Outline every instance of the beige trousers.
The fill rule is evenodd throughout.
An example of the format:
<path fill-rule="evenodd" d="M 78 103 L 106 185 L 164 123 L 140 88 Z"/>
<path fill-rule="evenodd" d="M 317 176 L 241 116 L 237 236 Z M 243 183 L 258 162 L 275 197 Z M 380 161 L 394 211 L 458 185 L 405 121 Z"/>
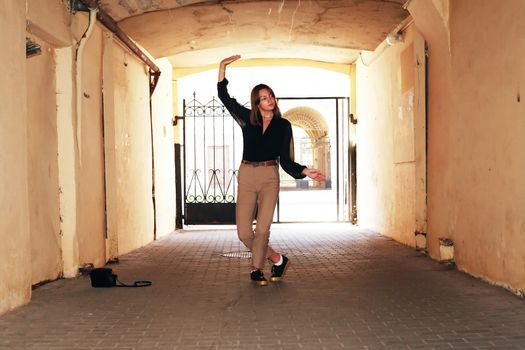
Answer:
<path fill-rule="evenodd" d="M 236 208 L 236 221 L 238 237 L 252 253 L 252 266 L 261 269 L 264 267 L 264 261 L 274 252 L 269 245 L 270 228 L 272 221 L 279 193 L 279 165 L 263 166 L 256 166 L 245 164 L 241 164 L 238 173 L 238 190 Z M 255 230 L 253 230 L 253 221 L 257 210 L 257 214 Z"/>

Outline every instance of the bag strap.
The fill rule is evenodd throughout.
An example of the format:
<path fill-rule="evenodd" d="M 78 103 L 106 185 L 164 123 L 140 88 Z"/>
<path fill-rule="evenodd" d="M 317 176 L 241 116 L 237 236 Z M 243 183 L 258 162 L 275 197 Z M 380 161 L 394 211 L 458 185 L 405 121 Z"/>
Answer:
<path fill-rule="evenodd" d="M 125 284 L 119 280 L 118 281 L 118 278 L 115 280 L 119 283 L 115 286 L 118 287 L 122 287 L 135 288 L 151 286 L 153 282 L 144 280 L 139 281 L 135 281 L 133 285 L 129 285 Z"/>

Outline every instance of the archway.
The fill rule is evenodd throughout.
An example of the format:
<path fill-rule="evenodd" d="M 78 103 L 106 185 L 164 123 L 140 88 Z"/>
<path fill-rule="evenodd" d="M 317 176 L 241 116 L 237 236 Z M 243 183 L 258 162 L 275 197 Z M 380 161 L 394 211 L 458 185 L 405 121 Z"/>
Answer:
<path fill-rule="evenodd" d="M 309 145 L 303 145 L 299 149 L 306 153 L 311 149 L 311 155 L 310 159 L 300 159 L 301 162 L 318 169 L 326 175 L 326 181 L 323 183 L 313 183 L 317 187 L 330 187 L 331 182 L 330 167 L 330 140 L 328 134 L 328 126 L 325 119 L 320 112 L 313 108 L 304 106 L 291 108 L 282 116 L 289 120 L 293 126 L 301 128 L 308 136 L 310 140 Z"/>
<path fill-rule="evenodd" d="M 319 169 L 326 175 L 326 181 L 319 183 L 307 178 L 299 180 L 294 180 L 284 175 L 281 179 L 281 193 L 278 210 L 278 220 L 282 222 L 327 221 L 347 220 L 345 213 L 348 209 L 347 187 L 348 183 L 348 158 L 347 147 L 348 113 L 349 99 L 345 97 L 279 97 L 279 107 L 283 113 L 283 117 L 289 120 L 294 128 L 295 158 L 298 163 Z"/>

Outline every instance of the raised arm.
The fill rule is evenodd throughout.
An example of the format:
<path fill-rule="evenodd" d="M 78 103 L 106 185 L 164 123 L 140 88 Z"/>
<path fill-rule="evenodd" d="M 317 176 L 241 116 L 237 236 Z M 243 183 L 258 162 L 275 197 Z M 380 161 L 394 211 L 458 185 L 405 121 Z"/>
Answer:
<path fill-rule="evenodd" d="M 235 99 L 230 96 L 227 87 L 229 81 L 225 78 L 226 66 L 240 58 L 240 55 L 236 55 L 223 59 L 220 63 L 218 81 L 217 86 L 218 92 L 218 96 L 221 101 L 238 124 L 243 128 L 249 121 L 250 110 L 238 103 Z"/>

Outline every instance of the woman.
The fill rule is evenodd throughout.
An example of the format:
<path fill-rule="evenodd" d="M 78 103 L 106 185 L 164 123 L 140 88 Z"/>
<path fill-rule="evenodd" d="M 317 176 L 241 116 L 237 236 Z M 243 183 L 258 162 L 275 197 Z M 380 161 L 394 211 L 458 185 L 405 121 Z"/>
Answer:
<path fill-rule="evenodd" d="M 220 63 L 218 82 L 218 96 L 235 120 L 242 128 L 244 149 L 242 161 L 238 173 L 238 191 L 236 207 L 236 218 L 237 230 L 239 238 L 252 253 L 251 271 L 250 278 L 259 285 L 269 284 L 262 271 L 266 257 L 273 265 L 271 271 L 271 281 L 280 281 L 290 263 L 287 257 L 274 251 L 268 244 L 271 225 L 279 193 L 279 176 L 278 163 L 288 174 L 297 179 L 307 176 L 317 181 L 324 181 L 324 175 L 316 169 L 310 169 L 294 162 L 292 129 L 290 122 L 282 117 L 276 102 L 273 90 L 266 85 L 260 84 L 254 87 L 251 93 L 251 110 L 246 108 L 230 97 L 227 88 L 228 81 L 225 77 L 226 67 L 231 63 L 240 59 L 240 54 L 223 59 Z M 257 212 L 255 232 L 252 227 L 255 212 Z"/>

